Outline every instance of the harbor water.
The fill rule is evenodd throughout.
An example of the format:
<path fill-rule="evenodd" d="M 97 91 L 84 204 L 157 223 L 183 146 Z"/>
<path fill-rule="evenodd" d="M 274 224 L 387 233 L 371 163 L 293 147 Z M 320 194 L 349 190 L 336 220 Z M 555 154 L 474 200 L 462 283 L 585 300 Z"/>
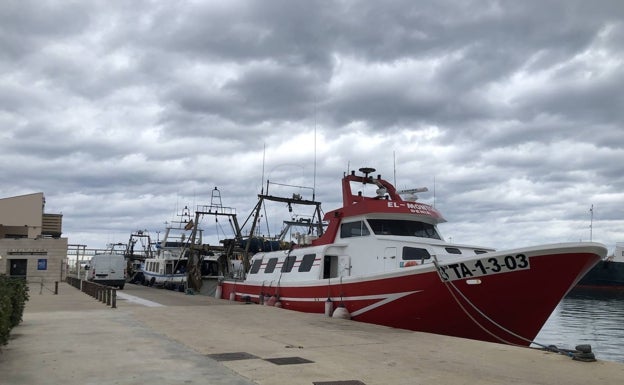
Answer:
<path fill-rule="evenodd" d="M 537 343 L 544 345 L 555 345 L 561 349 L 571 349 L 580 344 L 590 344 L 597 359 L 607 361 L 624 362 L 624 289 L 595 289 L 575 288 L 559 304 L 535 339 Z"/>

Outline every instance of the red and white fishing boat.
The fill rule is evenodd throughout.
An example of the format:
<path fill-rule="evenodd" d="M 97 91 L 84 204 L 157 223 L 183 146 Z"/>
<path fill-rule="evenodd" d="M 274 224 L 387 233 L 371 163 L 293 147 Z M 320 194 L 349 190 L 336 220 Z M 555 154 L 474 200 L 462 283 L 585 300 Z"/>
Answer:
<path fill-rule="evenodd" d="M 529 346 L 559 302 L 584 274 L 606 255 L 608 249 L 600 243 L 563 243 L 537 246 L 501 251 L 446 242 L 438 232 L 437 224 L 445 221 L 439 212 L 432 206 L 402 197 L 392 184 L 378 176 L 370 176 L 374 169 L 363 167 L 361 176 L 353 172 L 342 179 L 343 207 L 326 213 L 327 228 L 319 237 L 302 236 L 302 242 L 285 250 L 257 252 L 250 260 L 250 268 L 243 280 L 223 280 L 222 285 L 222 298 L 281 305 L 285 309 L 314 313 L 329 313 L 327 307 L 348 311 L 353 320 L 413 330 L 494 342 Z M 352 187 L 376 187 L 375 196 L 368 196 Z M 297 203 L 319 206 L 316 202 L 294 197 Z M 285 203 L 287 198 L 274 198 Z"/>

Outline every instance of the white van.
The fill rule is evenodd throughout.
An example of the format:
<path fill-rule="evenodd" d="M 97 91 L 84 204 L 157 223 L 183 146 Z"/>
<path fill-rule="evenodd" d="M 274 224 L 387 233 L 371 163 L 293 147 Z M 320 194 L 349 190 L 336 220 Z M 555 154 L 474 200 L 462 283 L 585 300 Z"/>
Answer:
<path fill-rule="evenodd" d="M 92 257 L 88 266 L 85 267 L 86 271 L 86 280 L 109 286 L 115 286 L 122 290 L 126 281 L 126 269 L 127 267 L 125 259 L 123 255 L 106 253 L 104 254 L 97 254 Z"/>

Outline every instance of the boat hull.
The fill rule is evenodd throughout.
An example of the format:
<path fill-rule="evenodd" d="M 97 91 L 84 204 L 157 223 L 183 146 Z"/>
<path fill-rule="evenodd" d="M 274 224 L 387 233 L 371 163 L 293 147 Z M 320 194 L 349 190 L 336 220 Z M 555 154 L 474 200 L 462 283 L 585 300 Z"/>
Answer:
<path fill-rule="evenodd" d="M 579 282 L 577 286 L 580 287 L 607 287 L 611 288 L 624 287 L 624 262 L 604 260 L 602 260 L 591 269 Z"/>
<path fill-rule="evenodd" d="M 512 252 L 526 254 L 531 264 L 529 269 L 444 282 L 433 264 L 402 269 L 395 272 L 359 277 L 350 277 L 300 282 L 280 282 L 279 286 L 264 283 L 226 281 L 222 283 L 222 298 L 231 299 L 232 292 L 236 300 L 250 300 L 258 303 L 268 296 L 277 296 L 283 308 L 297 311 L 313 313 L 324 313 L 327 299 L 331 299 L 334 307 L 344 305 L 353 320 L 405 329 L 486 341 L 529 346 L 558 303 L 586 272 L 590 270 L 607 251 L 602 245 L 591 244 L 580 247 L 555 247 L 519 249 Z"/>
<path fill-rule="evenodd" d="M 160 274 L 149 272 L 143 270 L 142 273 L 144 274 L 146 281 L 152 281 L 156 284 L 163 284 L 167 282 L 172 283 L 182 283 L 186 282 L 186 273 L 180 274 Z"/>

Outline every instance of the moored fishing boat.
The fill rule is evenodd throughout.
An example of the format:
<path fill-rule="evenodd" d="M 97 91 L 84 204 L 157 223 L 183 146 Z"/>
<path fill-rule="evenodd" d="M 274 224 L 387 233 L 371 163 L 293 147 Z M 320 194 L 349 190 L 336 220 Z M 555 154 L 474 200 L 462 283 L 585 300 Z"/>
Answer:
<path fill-rule="evenodd" d="M 441 214 L 432 206 L 412 200 L 403 199 L 392 184 L 378 176 L 370 176 L 374 169 L 362 168 L 362 176 L 352 172 L 342 178 L 343 207 L 325 214 L 323 220 L 328 223 L 327 229 L 319 225 L 316 234 L 304 237 L 304 241 L 283 250 L 255 253 L 251 259 L 244 280 L 225 279 L 222 283 L 222 298 L 281 305 L 285 309 L 322 314 L 332 307 L 347 311 L 354 320 L 413 330 L 495 342 L 528 346 L 561 299 L 608 251 L 600 243 L 565 243 L 496 251 L 490 248 L 453 244 L 445 241 L 436 226 L 445 221 Z M 282 203 L 313 205 L 318 202 L 296 199 L 279 198 Z M 368 184 L 376 189 L 372 197 L 363 193 Z M 270 197 L 260 194 L 261 199 Z"/>
<path fill-rule="evenodd" d="M 177 220 L 168 223 L 162 240 L 158 240 L 154 246 L 155 251 L 141 254 L 138 258 L 134 252 L 127 252 L 141 262 L 138 271 L 133 277 L 131 282 L 160 286 L 171 289 L 190 292 L 214 292 L 218 286 L 217 282 L 226 275 L 234 277 L 240 276 L 242 268 L 238 256 L 240 252 L 236 248 L 236 241 L 240 240 L 240 231 L 234 209 L 221 205 L 221 192 L 216 187 L 211 191 L 211 205 L 198 205 L 192 214 L 187 205 L 177 216 Z M 203 216 L 214 216 L 216 224 L 218 217 L 227 217 L 230 224 L 235 231 L 235 239 L 224 240 L 222 246 L 213 246 L 203 243 L 203 230 L 200 226 Z M 144 235 L 145 231 L 141 231 L 139 235 Z"/>
<path fill-rule="evenodd" d="M 598 262 L 578 283 L 577 287 L 582 288 L 624 288 L 624 243 L 618 241 L 615 248 L 614 253 Z"/>
<path fill-rule="evenodd" d="M 165 229 L 165 233 L 162 240 L 158 240 L 155 246 L 156 251 L 154 255 L 144 259 L 137 272 L 133 277 L 131 282 L 146 284 L 152 286 L 156 285 L 176 289 L 183 290 L 187 280 L 187 269 L 188 259 L 187 252 L 190 248 L 191 237 L 191 233 L 194 227 L 190 210 L 186 205 L 181 213 L 177 214 L 178 218 L 167 225 Z M 201 231 L 198 231 L 199 235 L 194 242 L 201 245 Z"/>

